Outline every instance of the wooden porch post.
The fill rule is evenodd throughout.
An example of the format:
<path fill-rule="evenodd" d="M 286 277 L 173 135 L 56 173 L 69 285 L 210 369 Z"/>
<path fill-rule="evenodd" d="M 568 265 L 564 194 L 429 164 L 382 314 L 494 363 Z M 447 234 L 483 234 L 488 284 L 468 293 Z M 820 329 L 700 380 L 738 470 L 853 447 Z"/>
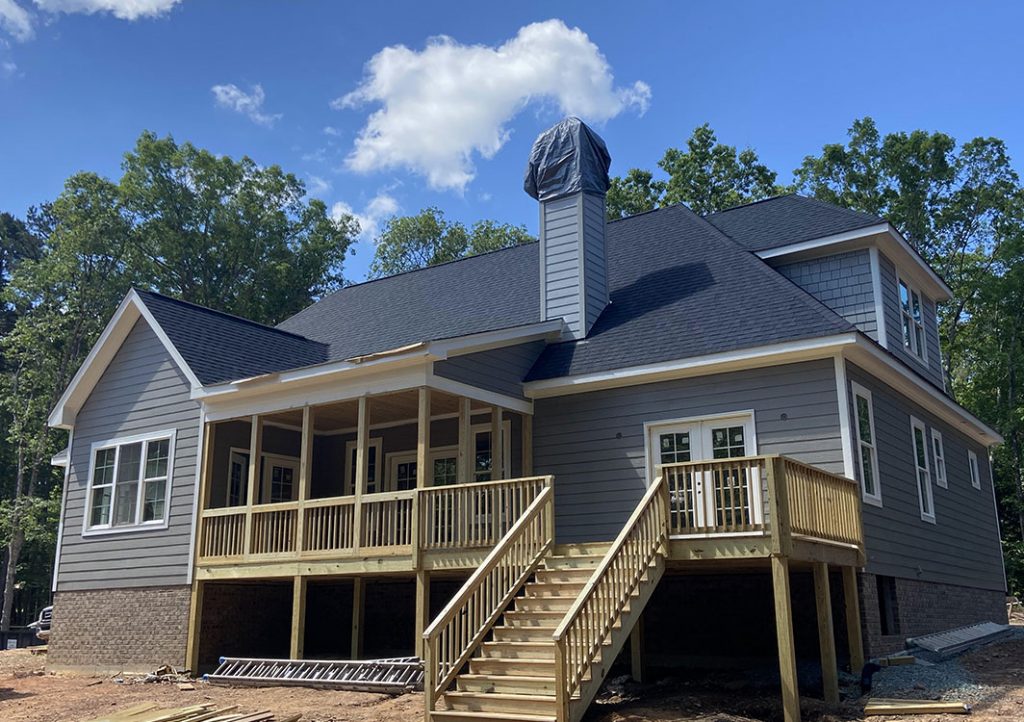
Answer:
<path fill-rule="evenodd" d="M 353 494 L 354 502 L 353 543 L 357 551 L 362 545 L 362 518 L 361 497 L 366 491 L 368 479 L 369 431 L 369 398 L 361 395 L 358 402 L 357 440 L 355 473 Z M 381 460 L 377 458 L 378 476 Z"/>
<path fill-rule="evenodd" d="M 198 580 L 193 580 L 190 601 L 189 628 L 188 632 L 186 656 L 186 666 L 194 676 L 198 676 L 200 638 L 202 622 L 202 613 L 204 597 L 204 583 Z"/>
<path fill-rule="evenodd" d="M 784 722 L 800 722 L 800 710 L 792 615 L 788 558 L 780 556 L 771 556 L 771 563 L 773 582 L 776 629 L 784 714 Z"/>
<path fill-rule="evenodd" d="M 491 440 L 491 478 L 493 482 L 504 478 L 503 472 L 504 468 L 502 430 L 503 432 L 503 413 L 501 407 L 494 405 L 492 409 Z"/>
<path fill-rule="evenodd" d="M 522 428 L 521 432 L 522 436 L 521 442 L 522 446 L 522 467 L 521 476 L 528 477 L 533 475 L 533 415 L 525 412 L 522 416 Z"/>
<path fill-rule="evenodd" d="M 293 599 L 290 650 L 290 659 L 302 659 L 304 655 L 304 646 L 306 611 L 307 578 L 303 576 L 294 576 L 293 581 Z"/>
<path fill-rule="evenodd" d="M 311 475 L 314 433 L 313 422 L 313 409 L 308 405 L 303 408 L 302 421 L 298 499 L 299 505 L 296 524 L 296 541 L 295 546 L 297 553 L 301 555 L 305 547 L 305 512 L 304 505 L 310 495 Z"/>
<path fill-rule="evenodd" d="M 430 389 L 426 387 L 421 387 L 418 393 L 416 490 L 416 494 L 413 498 L 411 514 L 411 536 L 413 563 L 413 569 L 418 571 L 420 567 L 420 553 L 422 545 L 422 525 L 421 491 L 429 486 L 432 479 L 432 471 L 429 467 L 430 461 L 430 434 L 431 402 Z M 420 650 L 420 644 L 418 640 L 416 649 Z"/>
<path fill-rule="evenodd" d="M 351 660 L 359 660 L 363 653 L 364 602 L 365 600 L 365 591 L 363 578 L 358 576 L 353 578 L 353 596 L 351 642 Z"/>
<path fill-rule="evenodd" d="M 838 706 L 840 700 L 839 693 L 835 641 L 834 637 L 828 564 L 824 562 L 816 562 L 813 567 L 814 585 L 816 603 L 818 632 L 821 662 L 824 697 L 826 703 L 833 706 Z"/>
<path fill-rule="evenodd" d="M 631 675 L 634 681 L 638 683 L 643 683 L 645 676 L 645 643 L 644 616 L 641 612 L 630 635 L 631 669 Z"/>
<path fill-rule="evenodd" d="M 845 616 L 850 657 L 851 673 L 858 676 L 865 663 L 857 581 L 857 573 L 855 567 L 845 565 L 842 569 Z"/>
<path fill-rule="evenodd" d="M 246 557 L 250 556 L 253 531 L 252 525 L 253 507 L 256 497 L 261 470 L 262 449 L 262 417 L 253 414 L 251 422 L 250 453 L 247 486 L 245 521 L 245 536 L 242 555 Z"/>
<path fill-rule="evenodd" d="M 469 398 L 459 398 L 459 434 L 458 441 L 459 445 L 457 483 L 462 484 L 469 483 L 473 478 L 474 461 L 473 456 L 473 447 L 471 435 L 471 403 Z"/>
<path fill-rule="evenodd" d="M 416 577 L 415 616 L 416 621 L 415 632 L 415 655 L 425 659 L 425 642 L 423 634 L 430 621 L 430 581 L 429 572 L 422 570 L 417 570 Z"/>
<path fill-rule="evenodd" d="M 185 663 L 189 670 L 196 672 L 199 661 L 199 642 L 201 631 L 204 584 L 195 578 L 197 564 L 201 555 L 204 531 L 202 523 L 202 511 L 210 507 L 210 480 L 215 441 L 216 425 L 206 422 L 203 426 L 202 455 L 202 472 L 199 482 L 198 494 L 200 499 L 199 510 L 200 518 L 197 523 L 196 531 L 197 537 L 192 561 L 193 569 L 193 579 L 190 600 L 189 622 Z"/>

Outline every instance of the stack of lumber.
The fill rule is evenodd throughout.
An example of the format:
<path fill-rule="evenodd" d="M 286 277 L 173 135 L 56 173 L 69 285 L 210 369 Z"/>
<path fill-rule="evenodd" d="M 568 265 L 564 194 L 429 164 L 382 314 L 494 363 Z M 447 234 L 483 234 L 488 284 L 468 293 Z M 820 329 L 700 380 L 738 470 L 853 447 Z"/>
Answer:
<path fill-rule="evenodd" d="M 879 699 L 868 699 L 864 712 L 865 716 L 880 715 L 929 714 L 969 714 L 970 706 L 961 702 L 952 702 L 905 699 Z"/>
<path fill-rule="evenodd" d="M 94 719 L 88 722 L 298 722 L 300 715 L 295 715 L 278 719 L 266 711 L 248 714 L 234 712 L 235 706 L 218 709 L 214 705 L 209 703 L 174 709 L 159 709 L 157 705 L 152 703 L 144 703 L 107 716 Z"/>

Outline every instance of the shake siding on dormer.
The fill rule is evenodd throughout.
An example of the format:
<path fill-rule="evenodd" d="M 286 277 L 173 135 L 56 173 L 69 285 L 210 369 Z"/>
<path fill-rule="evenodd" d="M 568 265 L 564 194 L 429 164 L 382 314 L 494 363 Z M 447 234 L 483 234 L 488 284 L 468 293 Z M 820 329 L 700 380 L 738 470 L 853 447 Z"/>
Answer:
<path fill-rule="evenodd" d="M 778 266 L 777 270 L 875 340 L 879 340 L 877 318 L 869 252 L 866 248 L 817 258 L 803 260 Z"/>

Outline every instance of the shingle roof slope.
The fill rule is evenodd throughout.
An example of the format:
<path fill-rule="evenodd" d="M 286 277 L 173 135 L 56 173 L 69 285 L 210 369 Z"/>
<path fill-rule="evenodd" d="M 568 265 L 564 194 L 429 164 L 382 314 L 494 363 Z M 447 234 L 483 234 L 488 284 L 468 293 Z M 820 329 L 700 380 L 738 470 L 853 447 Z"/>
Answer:
<path fill-rule="evenodd" d="M 793 340 L 825 336 L 854 330 L 851 324 L 737 244 L 684 206 L 677 205 L 607 224 L 611 300 L 584 341 L 557 343 L 546 347 L 526 379 L 535 380 L 641 365 Z"/>
<path fill-rule="evenodd" d="M 410 344 L 514 327 L 539 322 L 539 273 L 538 244 L 532 243 L 347 287 L 325 298 L 281 323 L 278 328 L 327 344 L 329 359 L 341 359 L 398 348 Z"/>
<path fill-rule="evenodd" d="M 708 215 L 705 219 L 746 249 L 752 251 L 760 251 L 885 223 L 883 219 L 870 214 L 847 209 L 814 199 L 792 194 L 759 201 Z"/>
<path fill-rule="evenodd" d="M 138 291 L 144 303 L 198 379 L 205 385 L 321 363 L 327 359 L 327 349 L 323 344 L 262 324 L 152 292 Z"/>

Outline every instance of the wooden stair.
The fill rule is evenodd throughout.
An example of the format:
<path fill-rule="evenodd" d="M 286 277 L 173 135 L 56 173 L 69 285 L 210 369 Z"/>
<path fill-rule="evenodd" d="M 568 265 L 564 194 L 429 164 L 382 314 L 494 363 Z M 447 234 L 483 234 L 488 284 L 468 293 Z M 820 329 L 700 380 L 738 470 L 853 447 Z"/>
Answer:
<path fill-rule="evenodd" d="M 468 670 L 454 678 L 454 688 L 441 695 L 439 708 L 429 713 L 431 722 L 461 722 L 465 720 L 490 720 L 494 722 L 558 722 L 554 631 L 581 594 L 603 557 L 602 549 L 557 549 L 550 553 L 493 629 L 489 639 L 479 646 L 468 664 Z M 590 676 L 570 705 L 570 719 L 579 720 L 601 685 L 612 662 L 624 645 L 642 609 L 661 576 L 663 561 L 650 570 L 638 593 L 633 596 L 604 649 L 591 669 Z"/>

